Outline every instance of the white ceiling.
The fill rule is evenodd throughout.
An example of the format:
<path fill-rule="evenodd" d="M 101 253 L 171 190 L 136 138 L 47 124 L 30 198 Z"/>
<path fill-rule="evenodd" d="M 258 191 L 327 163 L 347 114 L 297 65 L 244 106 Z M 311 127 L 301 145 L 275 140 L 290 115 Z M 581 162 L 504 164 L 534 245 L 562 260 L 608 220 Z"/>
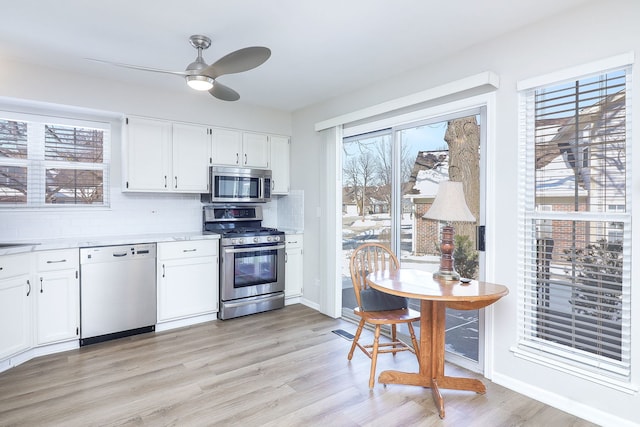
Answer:
<path fill-rule="evenodd" d="M 0 56 L 34 64 L 92 74 L 112 79 L 153 85 L 168 90 L 189 90 L 181 77 L 119 68 L 88 61 L 83 58 L 94 58 L 170 70 L 182 70 L 196 58 L 196 50 L 189 45 L 188 37 L 193 34 L 205 34 L 213 39 L 212 45 L 203 55 L 208 64 L 234 50 L 249 46 L 268 46 L 273 54 L 264 65 L 244 73 L 219 77 L 220 82 L 238 91 L 241 96 L 240 102 L 292 111 L 357 89 L 432 62 L 451 53 L 480 43 L 583 3 L 588 0 L 256 0 L 192 0 L 183 2 L 172 0 L 54 0 L 0 0 L 2 23 L 0 27 Z"/>

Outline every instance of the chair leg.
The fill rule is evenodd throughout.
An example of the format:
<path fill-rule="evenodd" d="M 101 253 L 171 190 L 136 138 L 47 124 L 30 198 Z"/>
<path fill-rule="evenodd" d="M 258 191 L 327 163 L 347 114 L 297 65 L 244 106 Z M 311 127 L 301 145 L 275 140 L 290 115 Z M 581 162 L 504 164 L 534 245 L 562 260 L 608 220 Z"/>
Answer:
<path fill-rule="evenodd" d="M 356 334 L 355 335 L 352 341 L 352 345 L 350 350 L 348 354 L 348 360 L 351 360 L 358 341 L 362 332 L 365 323 L 365 319 L 361 319 L 357 328 Z"/>
<path fill-rule="evenodd" d="M 419 353 L 419 348 L 414 331 L 414 330 L 413 326 L 411 322 L 407 323 L 409 330 L 411 339 L 416 356 L 419 362 L 420 358 Z"/>
<path fill-rule="evenodd" d="M 381 328 L 382 327 L 378 324 L 375 329 L 372 357 L 371 358 L 371 367 L 369 383 L 369 387 L 371 390 L 374 386 L 376 366 L 378 353 L 379 340 Z"/>
<path fill-rule="evenodd" d="M 391 327 L 391 339 L 393 343 L 397 342 L 397 333 L 396 324 L 392 324 Z M 392 347 L 394 350 L 398 347 L 395 343 Z M 396 352 L 395 351 L 391 354 L 394 356 L 396 355 Z"/>

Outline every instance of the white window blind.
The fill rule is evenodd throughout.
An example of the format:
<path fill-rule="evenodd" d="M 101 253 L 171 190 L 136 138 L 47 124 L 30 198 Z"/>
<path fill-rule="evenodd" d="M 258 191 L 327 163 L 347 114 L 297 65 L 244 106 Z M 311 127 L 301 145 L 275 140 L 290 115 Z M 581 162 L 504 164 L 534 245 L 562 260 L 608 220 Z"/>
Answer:
<path fill-rule="evenodd" d="M 522 237 L 520 274 L 519 349 L 546 356 L 550 359 L 617 380 L 628 380 L 630 373 L 630 271 L 631 250 L 630 171 L 629 153 L 631 137 L 627 123 L 630 116 L 630 68 L 621 68 L 562 82 L 527 89 L 521 93 L 520 180 L 525 185 L 520 202 L 520 222 Z"/>
<path fill-rule="evenodd" d="M 0 120 L 0 203 L 23 204 L 27 202 L 27 123 L 22 121 L 8 120 Z"/>
<path fill-rule="evenodd" d="M 105 123 L 4 112 L 0 116 L 0 207 L 86 206 L 108 206 L 109 185 L 110 153 L 109 123 Z"/>

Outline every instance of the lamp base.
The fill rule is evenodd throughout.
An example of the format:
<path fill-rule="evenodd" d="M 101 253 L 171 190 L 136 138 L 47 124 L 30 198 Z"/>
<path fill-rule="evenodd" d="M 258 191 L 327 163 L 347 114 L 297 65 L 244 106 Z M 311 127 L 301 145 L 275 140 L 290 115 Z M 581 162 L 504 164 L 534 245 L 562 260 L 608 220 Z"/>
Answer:
<path fill-rule="evenodd" d="M 459 281 L 461 277 L 460 274 L 455 271 L 456 270 L 450 271 L 444 271 L 440 270 L 434 273 L 433 272 L 433 277 L 436 279 L 448 281 Z"/>
<path fill-rule="evenodd" d="M 455 271 L 454 264 L 453 254 L 455 246 L 454 243 L 454 227 L 448 223 L 442 229 L 442 237 L 440 249 L 441 249 L 440 267 L 438 271 L 433 274 L 433 277 L 440 280 L 451 281 L 457 281 L 460 279 L 460 275 Z"/>

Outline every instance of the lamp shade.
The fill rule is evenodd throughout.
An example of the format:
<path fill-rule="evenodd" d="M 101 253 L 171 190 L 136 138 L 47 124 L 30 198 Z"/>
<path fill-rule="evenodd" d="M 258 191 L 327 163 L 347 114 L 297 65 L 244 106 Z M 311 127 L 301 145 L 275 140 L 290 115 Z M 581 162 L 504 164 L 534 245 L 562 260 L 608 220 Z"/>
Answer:
<path fill-rule="evenodd" d="M 453 222 L 474 222 L 475 218 L 467 206 L 464 195 L 463 186 L 462 182 L 442 181 L 439 185 L 435 200 L 429 210 L 424 214 L 422 218 Z"/>

